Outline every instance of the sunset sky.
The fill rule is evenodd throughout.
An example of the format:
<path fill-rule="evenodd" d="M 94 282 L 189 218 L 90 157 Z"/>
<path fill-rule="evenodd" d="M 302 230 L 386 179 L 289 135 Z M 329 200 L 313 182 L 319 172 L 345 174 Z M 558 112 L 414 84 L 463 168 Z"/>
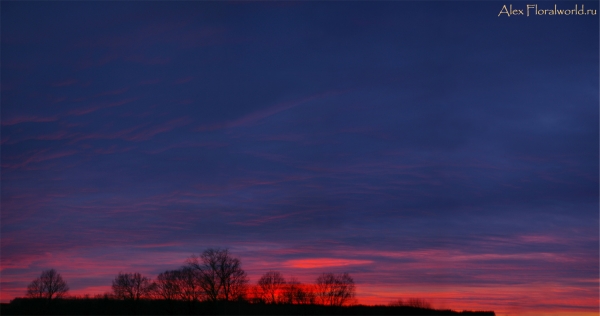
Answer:
<path fill-rule="evenodd" d="M 526 11 L 527 2 L 423 1 L 341 2 L 1 2 L 1 302 L 25 295 L 26 286 L 45 269 L 55 268 L 65 279 L 74 295 L 110 292 L 111 281 L 120 272 L 139 272 L 153 278 L 163 270 L 179 268 L 188 257 L 211 247 L 229 248 L 242 262 L 252 284 L 271 268 L 310 284 L 322 272 L 349 272 L 356 282 L 359 304 L 381 304 L 412 297 L 427 299 L 436 308 L 496 310 L 497 315 L 597 315 L 599 300 L 599 15 L 541 16 L 498 16 L 504 4 Z M 596 9 L 599 2 L 539 2 L 539 9 Z"/>

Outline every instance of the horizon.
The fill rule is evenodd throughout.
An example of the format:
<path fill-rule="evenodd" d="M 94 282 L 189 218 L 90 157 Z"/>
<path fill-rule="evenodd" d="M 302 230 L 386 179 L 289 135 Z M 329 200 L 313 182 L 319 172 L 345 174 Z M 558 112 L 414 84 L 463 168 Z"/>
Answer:
<path fill-rule="evenodd" d="M 25 295 L 26 286 L 44 270 L 54 268 L 67 280 L 73 294 L 103 294 L 118 272 L 138 272 L 152 278 L 164 270 L 180 268 L 186 258 L 209 248 L 228 248 L 241 262 L 253 285 L 269 269 L 311 284 L 319 273 L 349 273 L 355 279 L 358 303 L 372 305 L 410 298 L 425 299 L 438 309 L 495 311 L 497 315 L 597 315 L 599 308 L 599 46 L 598 14 L 507 16 L 500 1 L 254 2 L 27 2 L 1 1 L 1 258 L 0 303 Z M 539 9 L 573 9 L 598 10 L 598 1 L 537 3 Z M 515 1 L 511 8 L 527 10 L 527 2 Z"/>

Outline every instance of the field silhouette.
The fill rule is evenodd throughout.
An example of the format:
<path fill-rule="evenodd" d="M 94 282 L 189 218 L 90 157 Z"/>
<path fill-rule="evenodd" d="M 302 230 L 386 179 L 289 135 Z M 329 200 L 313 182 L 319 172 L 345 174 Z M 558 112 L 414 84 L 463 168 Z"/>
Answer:
<path fill-rule="evenodd" d="M 196 302 L 190 303 L 182 301 L 152 300 L 141 300 L 137 301 L 95 298 L 83 299 L 61 299 L 50 302 L 42 299 L 28 299 L 16 298 L 9 304 L 2 304 L 0 311 L 1 315 L 489 315 L 495 315 L 494 311 L 464 311 L 460 312 L 449 310 L 439 310 L 406 306 L 367 306 L 363 305 L 345 306 L 304 305 L 292 304 L 272 304 L 241 302 Z"/>

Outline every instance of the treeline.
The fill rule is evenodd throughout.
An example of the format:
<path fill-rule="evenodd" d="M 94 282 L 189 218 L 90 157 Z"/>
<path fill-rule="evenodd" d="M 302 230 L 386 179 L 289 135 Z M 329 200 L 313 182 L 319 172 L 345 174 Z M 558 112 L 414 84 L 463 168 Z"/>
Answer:
<path fill-rule="evenodd" d="M 432 309 L 429 303 L 418 299 L 398 300 L 386 306 L 356 306 L 356 288 L 353 278 L 347 273 L 338 274 L 324 273 L 317 277 L 314 284 L 302 284 L 296 278 L 285 279 L 282 274 L 276 271 L 269 271 L 262 276 L 255 285 L 250 285 L 246 272 L 242 268 L 240 259 L 232 256 L 227 249 L 207 249 L 198 256 L 190 256 L 179 269 L 169 270 L 160 273 L 154 280 L 137 272 L 129 273 L 119 272 L 112 282 L 112 291 L 92 296 L 68 297 L 69 286 L 58 272 L 53 269 L 45 271 L 28 285 L 25 299 L 15 299 L 9 304 L 2 304 L 2 314 L 102 314 L 106 315 L 129 314 L 300 314 L 308 315 L 327 314 L 395 314 L 400 315 L 457 314 L 452 311 L 437 311 Z M 494 312 L 477 312 L 492 316 Z"/>
<path fill-rule="evenodd" d="M 317 278 L 315 284 L 303 284 L 293 278 L 286 280 L 278 271 L 269 271 L 260 278 L 255 286 L 250 286 L 246 272 L 242 269 L 241 262 L 238 258 L 232 256 L 227 249 L 207 249 L 201 255 L 189 257 L 179 269 L 163 271 L 154 280 L 137 272 L 129 273 L 119 272 L 112 282 L 112 291 L 94 297 L 98 298 L 137 301 L 157 299 L 171 301 L 204 302 L 230 301 L 273 304 L 317 304 L 331 306 L 342 306 L 355 302 L 355 282 L 348 273 L 338 274 L 324 273 Z M 41 276 L 30 283 L 26 294 L 27 298 L 46 299 L 51 300 L 65 297 L 70 288 L 59 273 L 52 269 L 43 272 Z"/>

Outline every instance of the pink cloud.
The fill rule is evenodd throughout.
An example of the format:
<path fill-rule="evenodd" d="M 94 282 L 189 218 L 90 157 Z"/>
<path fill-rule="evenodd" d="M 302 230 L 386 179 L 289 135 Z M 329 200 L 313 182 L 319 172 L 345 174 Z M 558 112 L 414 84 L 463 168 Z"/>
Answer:
<path fill-rule="evenodd" d="M 85 134 L 81 134 L 74 138 L 70 143 L 77 143 L 77 142 L 89 139 L 117 139 L 121 138 L 126 140 L 127 136 L 133 132 L 149 124 L 141 124 L 136 126 L 135 126 L 122 130 L 110 133 L 101 133 Z"/>
<path fill-rule="evenodd" d="M 524 236 L 520 236 L 520 238 L 523 242 L 530 243 L 562 243 L 565 242 L 559 239 L 554 236 L 546 235 L 522 235 Z"/>
<path fill-rule="evenodd" d="M 565 254 L 542 252 L 516 253 L 500 254 L 502 253 L 483 253 L 473 254 L 455 250 L 422 249 L 424 250 L 402 251 L 357 250 L 352 252 L 353 255 L 367 256 L 372 257 L 383 257 L 399 259 L 411 259 L 412 263 L 407 263 L 406 265 L 414 264 L 417 267 L 424 267 L 429 264 L 432 267 L 436 267 L 442 264 L 449 268 L 453 267 L 458 268 L 464 267 L 464 262 L 470 262 L 474 265 L 479 265 L 481 261 L 510 260 L 535 260 L 553 262 L 575 262 L 580 259 Z M 335 250 L 330 253 L 343 255 L 347 252 L 343 250 Z"/>
<path fill-rule="evenodd" d="M 257 226 L 280 219 L 287 218 L 294 215 L 299 214 L 302 212 L 297 212 L 295 213 L 288 213 L 280 215 L 262 217 L 260 218 L 251 220 L 234 222 L 233 224 L 235 224 L 245 226 Z"/>
<path fill-rule="evenodd" d="M 3 138 L 1 143 L 3 144 L 7 143 L 8 144 L 15 144 L 23 141 L 30 140 L 63 140 L 72 138 L 74 134 L 69 133 L 63 130 L 60 130 L 55 132 L 47 134 L 36 135 L 30 136 L 23 136 L 17 135 L 17 137 L 7 137 Z"/>
<path fill-rule="evenodd" d="M 15 117 L 4 120 L 2 120 L 2 125 L 5 126 L 9 126 L 18 124 L 22 123 L 35 122 L 48 122 L 57 121 L 58 117 L 54 116 L 50 117 L 30 116 L 17 116 L 19 117 Z"/>
<path fill-rule="evenodd" d="M 30 164 L 43 162 L 49 160 L 60 158 L 73 155 L 79 152 L 75 150 L 69 150 L 53 152 L 48 152 L 48 150 L 40 150 L 22 161 L 15 163 L 3 163 L 2 167 L 14 169 L 22 168 L 27 166 Z"/>

